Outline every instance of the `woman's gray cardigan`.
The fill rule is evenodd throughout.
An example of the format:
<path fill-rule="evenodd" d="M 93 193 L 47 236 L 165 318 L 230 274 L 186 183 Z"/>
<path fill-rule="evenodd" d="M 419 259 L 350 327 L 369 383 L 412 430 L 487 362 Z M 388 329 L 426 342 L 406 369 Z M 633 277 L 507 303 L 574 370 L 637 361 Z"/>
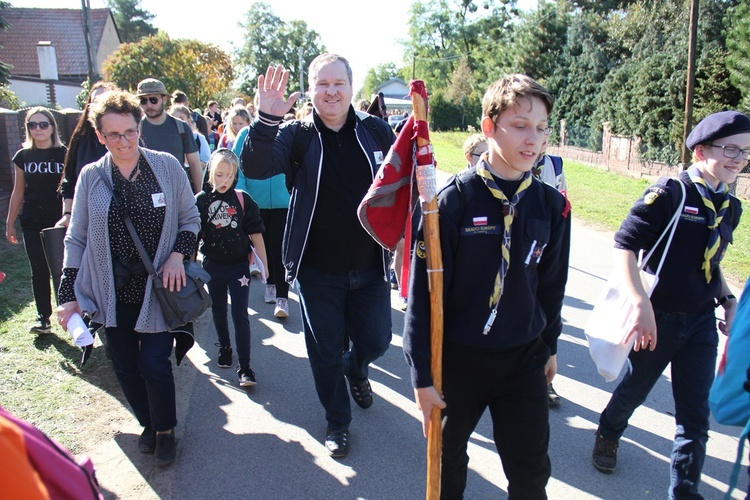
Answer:
<path fill-rule="evenodd" d="M 108 215 L 111 199 L 111 192 L 95 169 L 103 167 L 111 183 L 112 158 L 109 151 L 101 160 L 87 166 L 82 170 L 76 185 L 71 219 L 65 239 L 64 267 L 79 269 L 75 283 L 75 295 L 82 313 L 91 315 L 92 321 L 110 327 L 116 326 L 115 292 L 110 245 Z M 147 160 L 164 194 L 166 204 L 164 224 L 153 263 L 156 270 L 160 269 L 172 251 L 178 232 L 189 231 L 197 235 L 200 228 L 200 217 L 190 185 L 184 169 L 171 154 L 140 148 L 140 153 Z M 164 319 L 158 301 L 153 293 L 152 281 L 150 276 L 147 281 L 143 305 L 135 327 L 136 331 L 146 333 L 164 332 L 169 329 Z"/>

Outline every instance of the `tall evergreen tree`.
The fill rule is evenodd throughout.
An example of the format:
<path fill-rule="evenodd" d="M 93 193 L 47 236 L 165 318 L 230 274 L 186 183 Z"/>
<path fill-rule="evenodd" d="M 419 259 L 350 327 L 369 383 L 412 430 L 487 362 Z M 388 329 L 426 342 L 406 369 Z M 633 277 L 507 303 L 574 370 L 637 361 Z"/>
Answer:
<path fill-rule="evenodd" d="M 118 30 L 120 37 L 123 42 L 136 42 L 147 36 L 154 35 L 159 31 L 150 22 L 155 16 L 151 13 L 141 8 L 141 0 L 107 0 L 108 7 L 111 8 Z"/>
<path fill-rule="evenodd" d="M 727 33 L 726 44 L 727 54 L 726 65 L 731 83 L 738 89 L 742 99 L 740 106 L 745 111 L 750 111 L 750 1 L 743 0 L 735 7 L 730 15 L 730 26 Z"/>

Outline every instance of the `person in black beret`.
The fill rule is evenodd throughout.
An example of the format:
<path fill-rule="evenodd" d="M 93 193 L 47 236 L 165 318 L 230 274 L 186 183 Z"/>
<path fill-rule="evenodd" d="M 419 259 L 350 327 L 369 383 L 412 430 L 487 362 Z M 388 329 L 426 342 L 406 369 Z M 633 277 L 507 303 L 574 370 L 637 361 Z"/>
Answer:
<path fill-rule="evenodd" d="M 616 467 L 619 442 L 633 413 L 646 399 L 653 386 L 670 363 L 675 410 L 676 432 L 671 454 L 671 466 L 668 498 L 702 498 L 698 492 L 705 455 L 709 424 L 708 393 L 714 378 L 718 339 L 714 308 L 722 306 L 725 320 L 719 322 L 719 329 L 725 334 L 729 332 L 738 304 L 722 275 L 720 265 L 741 215 L 741 203 L 728 192 L 727 185 L 733 182 L 750 157 L 750 118 L 736 111 L 723 111 L 704 118 L 689 135 L 686 144 L 693 153 L 691 166 L 675 178 L 661 178 L 634 204 L 615 236 L 615 269 L 623 276 L 624 289 L 631 297 L 633 306 L 632 327 L 628 339 L 635 338 L 626 373 L 600 417 L 592 457 L 595 468 L 604 473 L 613 473 Z M 686 191 L 684 207 L 656 285 L 650 298 L 641 282 L 636 258 L 641 250 L 648 251 L 654 245 L 679 206 L 682 196 L 681 182 Z M 646 267 L 647 273 L 654 274 L 666 246 L 661 242 Z"/>

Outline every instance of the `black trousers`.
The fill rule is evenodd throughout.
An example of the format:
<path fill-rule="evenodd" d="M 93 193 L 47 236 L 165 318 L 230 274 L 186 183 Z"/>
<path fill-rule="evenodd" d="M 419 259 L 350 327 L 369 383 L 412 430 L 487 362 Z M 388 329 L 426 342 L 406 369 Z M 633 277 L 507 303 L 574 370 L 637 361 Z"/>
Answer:
<path fill-rule="evenodd" d="M 266 230 L 263 234 L 268 263 L 268 275 L 267 284 L 276 286 L 276 298 L 288 298 L 289 285 L 285 279 L 285 269 L 282 260 L 282 244 L 288 210 L 285 208 L 281 209 L 261 209 L 260 214 Z"/>
<path fill-rule="evenodd" d="M 22 229 L 24 245 L 31 268 L 32 280 L 32 288 L 38 314 L 38 318 L 49 319 L 52 313 L 50 282 L 50 273 L 43 247 L 40 234 L 41 229 Z M 60 282 L 60 277 L 54 277 L 53 282 L 56 296 Z"/>
<path fill-rule="evenodd" d="M 549 440 L 548 405 L 544 367 L 549 357 L 549 349 L 540 339 L 526 345 L 508 350 L 496 351 L 464 346 L 448 342 L 444 345 L 443 392 L 447 406 L 444 410 L 441 491 L 441 499 L 462 499 L 466 485 L 468 464 L 467 443 L 485 409 L 489 407 L 493 425 L 493 438 L 509 483 L 508 490 L 509 499 L 546 499 L 545 487 L 551 474 L 551 464 L 547 453 Z"/>

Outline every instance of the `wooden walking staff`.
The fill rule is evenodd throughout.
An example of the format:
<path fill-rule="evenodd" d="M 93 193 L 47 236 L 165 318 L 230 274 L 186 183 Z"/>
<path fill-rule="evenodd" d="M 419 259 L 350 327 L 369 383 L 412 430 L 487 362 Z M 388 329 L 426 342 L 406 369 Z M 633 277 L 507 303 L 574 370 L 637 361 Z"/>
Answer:
<path fill-rule="evenodd" d="M 430 297 L 431 367 L 433 385 L 438 394 L 442 394 L 443 330 L 444 326 L 443 307 L 443 265 L 440 238 L 435 165 L 429 138 L 426 101 L 427 93 L 422 81 L 411 81 L 411 96 L 417 131 L 416 176 L 422 211 L 426 259 Z M 426 496 L 427 500 L 436 500 L 440 498 L 441 461 L 442 439 L 441 411 L 437 408 L 432 408 L 427 444 L 427 479 Z"/>

